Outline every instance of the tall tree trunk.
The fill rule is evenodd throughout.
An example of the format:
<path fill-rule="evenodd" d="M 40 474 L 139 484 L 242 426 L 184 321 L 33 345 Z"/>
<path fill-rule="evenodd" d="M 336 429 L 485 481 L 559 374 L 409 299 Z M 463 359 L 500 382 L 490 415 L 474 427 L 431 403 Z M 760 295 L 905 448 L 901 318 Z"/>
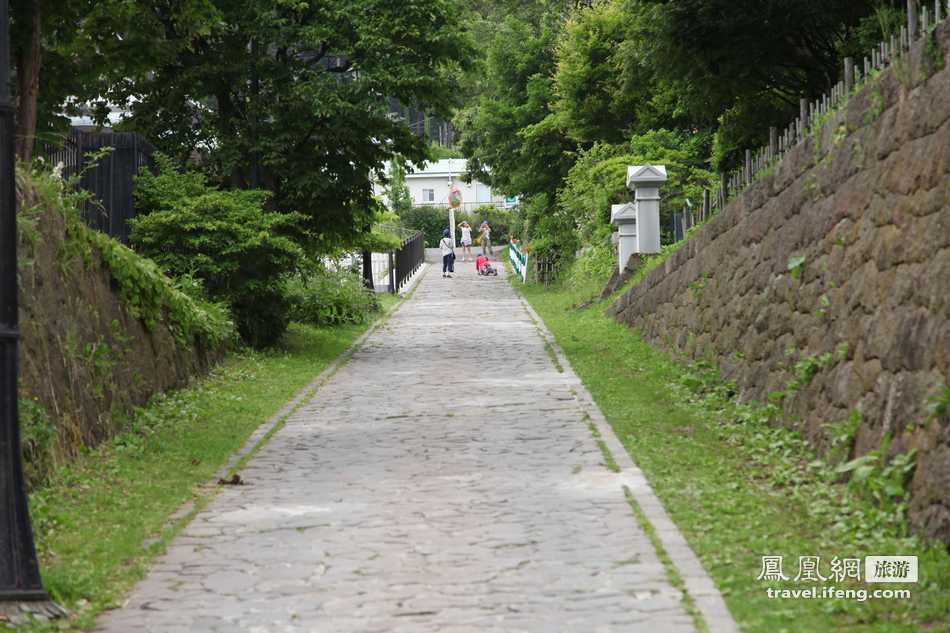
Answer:
<path fill-rule="evenodd" d="M 216 91 L 216 98 L 218 109 L 218 128 L 221 133 L 220 138 L 226 139 L 235 137 L 235 125 L 236 109 L 231 98 L 230 86 L 220 85 Z M 247 189 L 244 166 L 240 164 L 229 165 L 228 183 L 231 188 L 240 189 Z"/>
<path fill-rule="evenodd" d="M 29 4 L 31 31 L 28 43 L 21 49 L 17 51 L 16 59 L 17 71 L 17 93 L 16 152 L 19 159 L 26 162 L 32 159 L 35 142 L 38 114 L 39 78 L 42 61 L 42 53 L 41 0 L 32 0 Z"/>

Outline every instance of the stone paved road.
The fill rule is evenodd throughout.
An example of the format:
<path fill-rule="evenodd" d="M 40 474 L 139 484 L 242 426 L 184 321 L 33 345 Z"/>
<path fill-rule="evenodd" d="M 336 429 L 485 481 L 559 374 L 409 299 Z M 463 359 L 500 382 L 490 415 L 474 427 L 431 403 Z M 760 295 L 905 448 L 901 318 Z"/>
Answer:
<path fill-rule="evenodd" d="M 696 630 L 624 497 L 621 476 L 607 470 L 574 393 L 581 388 L 575 376 L 557 371 L 533 322 L 505 279 L 476 278 L 461 261 L 459 277 L 444 280 L 431 268 L 415 293 L 241 471 L 248 486 L 226 488 L 193 520 L 133 592 L 125 606 L 101 617 L 98 630 L 112 632 L 412 632 L 686 632 Z"/>

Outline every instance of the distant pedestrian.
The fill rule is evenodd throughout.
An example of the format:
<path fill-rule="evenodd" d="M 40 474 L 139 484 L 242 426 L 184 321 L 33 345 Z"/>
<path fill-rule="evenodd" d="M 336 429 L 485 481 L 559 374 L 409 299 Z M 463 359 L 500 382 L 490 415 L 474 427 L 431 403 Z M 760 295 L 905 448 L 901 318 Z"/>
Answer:
<path fill-rule="evenodd" d="M 462 221 L 458 226 L 461 232 L 461 242 L 463 253 L 463 261 L 467 261 L 471 260 L 473 255 L 471 250 L 472 240 L 472 229 L 467 221 Z"/>
<path fill-rule="evenodd" d="M 443 278 L 452 278 L 450 273 L 454 273 L 454 262 L 455 258 L 454 247 L 454 241 L 451 236 L 450 230 L 447 227 L 443 232 L 443 236 L 440 242 L 440 247 L 443 258 Z"/>
<path fill-rule="evenodd" d="M 491 227 L 487 221 L 483 221 L 480 226 L 481 243 L 483 255 L 493 257 L 494 255 L 493 249 L 491 243 Z"/>

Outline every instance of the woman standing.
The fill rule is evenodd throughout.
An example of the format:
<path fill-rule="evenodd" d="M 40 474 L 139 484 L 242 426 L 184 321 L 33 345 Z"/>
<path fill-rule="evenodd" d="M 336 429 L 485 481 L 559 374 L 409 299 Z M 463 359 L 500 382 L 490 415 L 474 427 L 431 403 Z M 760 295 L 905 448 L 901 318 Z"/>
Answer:
<path fill-rule="evenodd" d="M 491 228 L 487 220 L 481 223 L 480 228 L 482 251 L 485 256 L 493 257 L 494 255 L 491 243 Z"/>
<path fill-rule="evenodd" d="M 452 278 L 450 273 L 454 273 L 454 261 L 455 257 L 453 240 L 450 235 L 450 231 L 447 227 L 443 232 L 443 236 L 440 242 L 440 247 L 443 258 L 443 278 Z"/>
<path fill-rule="evenodd" d="M 472 246 L 472 229 L 468 222 L 463 220 L 458 226 L 461 231 L 461 243 L 463 251 L 463 261 L 469 261 L 472 257 L 471 244 Z"/>

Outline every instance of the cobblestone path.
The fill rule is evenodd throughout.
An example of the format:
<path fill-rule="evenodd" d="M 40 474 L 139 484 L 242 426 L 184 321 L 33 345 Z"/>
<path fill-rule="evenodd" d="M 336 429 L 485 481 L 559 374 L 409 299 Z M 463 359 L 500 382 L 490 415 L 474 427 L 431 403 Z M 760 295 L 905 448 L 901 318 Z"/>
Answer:
<path fill-rule="evenodd" d="M 458 277 L 446 280 L 430 268 L 411 297 L 240 471 L 247 486 L 225 488 L 182 532 L 121 608 L 101 616 L 98 630 L 113 632 L 245 632 L 407 633 L 487 631 L 560 633 L 640 631 L 658 633 L 695 631 L 694 624 L 624 496 L 624 475 L 608 471 L 583 410 L 584 389 L 572 372 L 557 369 L 533 320 L 504 278 L 478 278 L 460 261 Z"/>

